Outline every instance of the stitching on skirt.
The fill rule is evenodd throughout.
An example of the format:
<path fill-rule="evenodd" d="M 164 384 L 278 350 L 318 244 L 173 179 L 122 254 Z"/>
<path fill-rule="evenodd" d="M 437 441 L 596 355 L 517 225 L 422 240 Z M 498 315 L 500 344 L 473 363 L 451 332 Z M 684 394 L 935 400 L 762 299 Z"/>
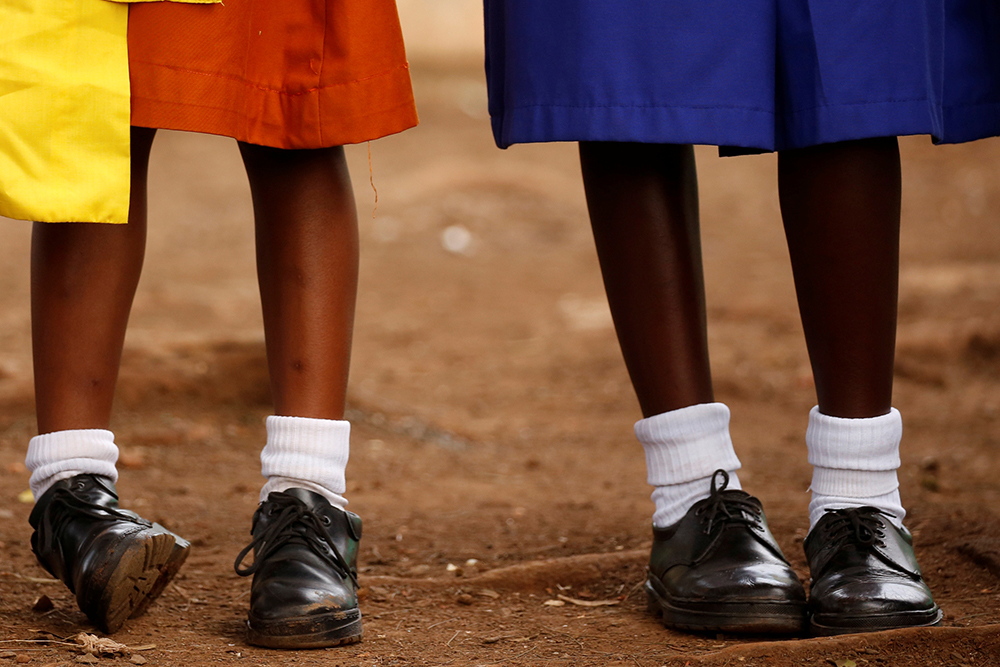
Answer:
<path fill-rule="evenodd" d="M 301 92 L 291 93 L 277 89 L 261 86 L 237 77 L 204 72 L 146 61 L 132 61 L 136 63 L 167 69 L 174 71 L 232 81 L 261 91 L 275 93 L 290 97 L 306 95 L 325 89 L 348 86 L 381 77 L 399 70 L 409 70 L 408 63 L 376 73 L 370 76 L 339 83 L 307 89 Z"/>
<path fill-rule="evenodd" d="M 791 114 L 794 114 L 822 109 L 831 109 L 843 107 L 872 106 L 877 105 L 898 103 L 905 102 L 927 102 L 927 97 L 919 97 L 917 98 L 911 98 L 891 99 L 879 101 L 832 104 L 819 105 L 811 107 L 798 108 L 790 111 Z"/>
<path fill-rule="evenodd" d="M 180 102 L 169 100 L 165 100 L 144 96 L 133 96 L 132 99 L 141 100 L 154 104 L 161 105 L 167 105 L 177 107 L 207 109 L 215 111 L 221 111 L 235 116 L 239 119 L 245 119 L 250 115 L 243 111 L 236 111 L 228 107 L 220 106 L 213 106 L 205 104 L 199 104 L 188 102 Z M 347 118 L 362 117 L 366 117 L 378 114 L 383 114 L 390 113 L 402 108 L 406 108 L 411 106 L 409 102 L 404 102 L 397 105 L 375 111 L 366 110 L 359 113 L 346 116 Z"/>
<path fill-rule="evenodd" d="M 776 112 L 762 108 L 731 105 L 650 105 L 573 105 L 551 104 L 533 104 L 510 107 L 506 112 L 535 108 L 603 109 L 716 109 L 752 111 L 774 116 Z M 788 113 L 795 114 L 822 109 L 858 106 L 870 106 L 906 102 L 927 102 L 925 97 L 893 99 L 878 101 L 820 105 L 809 107 L 793 109 Z"/>
<path fill-rule="evenodd" d="M 760 108 L 731 105 L 641 105 L 571 105 L 549 104 L 533 104 L 531 105 L 521 105 L 509 108 L 507 112 L 523 109 L 540 108 L 601 109 L 599 108 L 612 109 L 716 109 L 739 110 L 753 111 L 770 115 L 774 115 L 774 112 L 769 110 Z"/>

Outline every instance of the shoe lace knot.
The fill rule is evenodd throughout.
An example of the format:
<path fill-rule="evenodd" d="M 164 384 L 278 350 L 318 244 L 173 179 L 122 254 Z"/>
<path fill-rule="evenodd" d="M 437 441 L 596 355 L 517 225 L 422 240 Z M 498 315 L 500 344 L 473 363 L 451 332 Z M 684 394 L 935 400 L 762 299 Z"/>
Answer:
<path fill-rule="evenodd" d="M 357 588 L 358 582 L 356 573 L 334 543 L 328 537 L 327 528 L 331 522 L 329 517 L 318 514 L 297 497 L 281 492 L 272 492 L 259 511 L 265 513 L 269 519 L 267 524 L 238 555 L 234 565 L 236 573 L 241 576 L 253 575 L 276 551 L 289 544 L 299 544 L 307 547 L 340 575 L 350 579 Z M 241 567 L 242 561 L 254 550 L 254 562 L 248 566 Z M 348 531 L 353 530 L 348 520 Z"/>
<path fill-rule="evenodd" d="M 738 490 L 726 491 L 730 478 L 727 471 L 720 469 L 712 474 L 710 494 L 706 503 L 696 510 L 695 514 L 701 517 L 705 533 L 709 534 L 715 526 L 725 523 L 743 523 L 754 529 L 760 529 L 763 515 L 762 509 L 759 503 L 750 495 Z M 716 481 L 721 476 L 721 485 Z"/>
<path fill-rule="evenodd" d="M 828 513 L 834 516 L 826 525 L 823 537 L 833 548 L 838 549 L 848 541 L 859 547 L 871 547 L 875 546 L 884 547 L 885 524 L 880 515 L 891 516 L 875 507 L 860 507 L 832 510 Z"/>

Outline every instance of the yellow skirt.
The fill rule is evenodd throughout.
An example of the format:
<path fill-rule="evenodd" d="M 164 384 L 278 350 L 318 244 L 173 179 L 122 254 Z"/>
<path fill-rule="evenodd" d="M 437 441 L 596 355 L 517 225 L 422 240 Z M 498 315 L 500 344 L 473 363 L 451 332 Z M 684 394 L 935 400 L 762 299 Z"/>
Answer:
<path fill-rule="evenodd" d="M 0 216 L 51 222 L 70 221 L 127 223 L 130 170 L 129 145 L 130 102 L 127 63 L 127 28 L 128 6 L 99 0 L 0 0 L 0 123 Z"/>

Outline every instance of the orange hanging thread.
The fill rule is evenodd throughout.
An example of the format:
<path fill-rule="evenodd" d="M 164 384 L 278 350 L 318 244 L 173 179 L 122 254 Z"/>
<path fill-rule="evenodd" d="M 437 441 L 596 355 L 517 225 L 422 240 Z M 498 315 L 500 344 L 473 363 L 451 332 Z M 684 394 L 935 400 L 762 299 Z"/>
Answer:
<path fill-rule="evenodd" d="M 377 189 L 374 184 L 371 148 L 370 142 L 367 141 L 370 182 L 372 188 L 374 193 L 374 205 L 372 215 L 373 220 L 376 216 L 378 201 L 378 196 Z"/>

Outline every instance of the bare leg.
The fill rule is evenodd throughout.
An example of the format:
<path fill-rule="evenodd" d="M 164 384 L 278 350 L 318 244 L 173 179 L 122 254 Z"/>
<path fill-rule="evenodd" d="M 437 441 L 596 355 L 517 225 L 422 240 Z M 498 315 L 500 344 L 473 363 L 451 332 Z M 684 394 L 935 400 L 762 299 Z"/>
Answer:
<path fill-rule="evenodd" d="M 709 364 L 699 226 L 696 168 L 692 146 L 618 143 L 580 143 L 580 153 L 583 176 L 590 216 L 605 286 L 623 355 L 644 417 L 688 406 L 714 401 Z"/>
<path fill-rule="evenodd" d="M 143 262 L 146 232 L 146 179 L 149 153 L 156 130 L 132 127 L 131 201 L 128 225 L 65 223 L 34 223 L 32 242 L 31 273 L 32 333 L 37 416 L 39 433 L 73 429 L 108 429 L 115 384 L 117 379 L 128 318 Z"/>
<path fill-rule="evenodd" d="M 358 233 L 356 209 L 343 149 L 283 150 L 240 143 L 252 191 L 256 224 L 257 260 L 271 386 L 276 415 L 342 420 L 345 406 L 358 276 Z"/>
<path fill-rule="evenodd" d="M 878 138 L 782 152 L 779 156 L 779 182 L 780 200 L 800 311 L 815 381 L 820 412 L 833 417 L 866 418 L 887 414 L 891 406 L 897 307 L 901 181 L 898 145 L 895 138 Z"/>
<path fill-rule="evenodd" d="M 897 139 L 879 138 L 784 152 L 779 155 L 779 190 L 800 310 L 817 389 L 820 414 L 811 413 L 806 442 L 814 469 L 809 534 L 803 544 L 812 575 L 808 614 L 811 633 L 824 635 L 938 624 L 943 616 L 925 582 L 911 573 L 920 570 L 907 534 L 898 528 L 905 515 L 898 492 L 896 470 L 902 426 L 899 415 L 890 412 L 891 404 L 897 304 L 901 179 Z M 895 543 L 891 560 L 884 557 L 863 532 L 875 526 L 879 545 Z"/>
<path fill-rule="evenodd" d="M 654 488 L 653 540 L 646 590 L 650 606 L 668 626 L 716 632 L 720 627 L 755 633 L 787 633 L 800 628 L 805 597 L 801 584 L 784 560 L 756 546 L 758 538 L 744 523 L 725 521 L 744 516 L 735 506 L 717 513 L 721 520 L 706 541 L 724 533 L 731 547 L 702 558 L 705 543 L 678 538 L 707 506 L 721 507 L 744 495 L 726 490 L 730 481 L 738 489 L 735 471 L 739 466 L 728 432 L 729 410 L 714 403 L 709 364 L 699 228 L 695 162 L 691 145 L 581 144 L 583 175 L 598 254 L 621 348 L 645 418 L 636 425 L 636 434 L 646 453 L 647 480 Z M 696 562 L 681 575 L 666 577 L 676 562 Z M 688 603 L 693 597 L 700 598 L 696 609 Z"/>

